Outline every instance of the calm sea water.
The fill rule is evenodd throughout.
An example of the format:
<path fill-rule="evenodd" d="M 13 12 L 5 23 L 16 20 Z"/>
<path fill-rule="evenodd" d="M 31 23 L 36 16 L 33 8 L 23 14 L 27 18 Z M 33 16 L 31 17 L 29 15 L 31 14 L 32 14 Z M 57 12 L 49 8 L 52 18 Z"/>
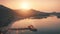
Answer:
<path fill-rule="evenodd" d="M 20 31 L 13 30 L 15 31 L 11 30 L 13 31 L 8 31 L 7 34 L 60 34 L 60 18 L 58 18 L 55 16 L 51 16 L 46 18 L 40 19 L 33 19 L 29 18 L 31 19 L 28 18 L 16 21 L 14 23 L 10 25 L 10 28 L 25 28 L 29 26 L 30 25 L 32 25 L 39 31 L 35 32 L 28 30 L 18 30 Z"/>

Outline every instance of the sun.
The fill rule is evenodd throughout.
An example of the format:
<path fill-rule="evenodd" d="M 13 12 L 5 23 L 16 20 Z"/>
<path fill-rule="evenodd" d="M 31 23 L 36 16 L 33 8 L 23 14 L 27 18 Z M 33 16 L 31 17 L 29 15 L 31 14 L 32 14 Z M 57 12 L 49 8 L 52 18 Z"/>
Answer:
<path fill-rule="evenodd" d="M 21 9 L 27 9 L 25 10 L 31 9 L 30 4 L 27 2 L 22 2 L 21 5 Z"/>

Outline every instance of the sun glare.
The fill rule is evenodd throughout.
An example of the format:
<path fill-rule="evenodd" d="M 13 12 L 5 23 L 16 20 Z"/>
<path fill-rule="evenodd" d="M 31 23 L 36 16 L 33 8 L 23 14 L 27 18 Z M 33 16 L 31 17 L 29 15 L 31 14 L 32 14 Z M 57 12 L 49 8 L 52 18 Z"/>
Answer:
<path fill-rule="evenodd" d="M 21 5 L 21 9 L 28 9 L 26 10 L 30 9 L 30 4 L 26 2 L 22 2 Z"/>

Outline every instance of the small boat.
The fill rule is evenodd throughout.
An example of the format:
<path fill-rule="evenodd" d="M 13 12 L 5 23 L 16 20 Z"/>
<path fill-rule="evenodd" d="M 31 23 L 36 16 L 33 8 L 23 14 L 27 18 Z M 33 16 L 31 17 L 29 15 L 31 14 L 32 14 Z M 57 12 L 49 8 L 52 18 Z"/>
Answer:
<path fill-rule="evenodd" d="M 31 25 L 27 27 L 32 31 L 37 31 L 36 27 L 35 29 L 33 25 Z"/>

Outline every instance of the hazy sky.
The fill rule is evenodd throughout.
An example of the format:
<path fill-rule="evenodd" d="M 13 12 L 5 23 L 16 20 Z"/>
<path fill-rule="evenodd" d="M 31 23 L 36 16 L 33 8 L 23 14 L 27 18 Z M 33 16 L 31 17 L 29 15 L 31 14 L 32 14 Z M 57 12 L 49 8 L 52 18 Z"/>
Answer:
<path fill-rule="evenodd" d="M 19 9 L 20 7 L 21 2 L 25 1 L 30 4 L 30 7 L 38 10 L 45 11 L 60 11 L 60 0 L 0 0 L 0 4 L 2 4 L 10 8 L 15 9 Z"/>

